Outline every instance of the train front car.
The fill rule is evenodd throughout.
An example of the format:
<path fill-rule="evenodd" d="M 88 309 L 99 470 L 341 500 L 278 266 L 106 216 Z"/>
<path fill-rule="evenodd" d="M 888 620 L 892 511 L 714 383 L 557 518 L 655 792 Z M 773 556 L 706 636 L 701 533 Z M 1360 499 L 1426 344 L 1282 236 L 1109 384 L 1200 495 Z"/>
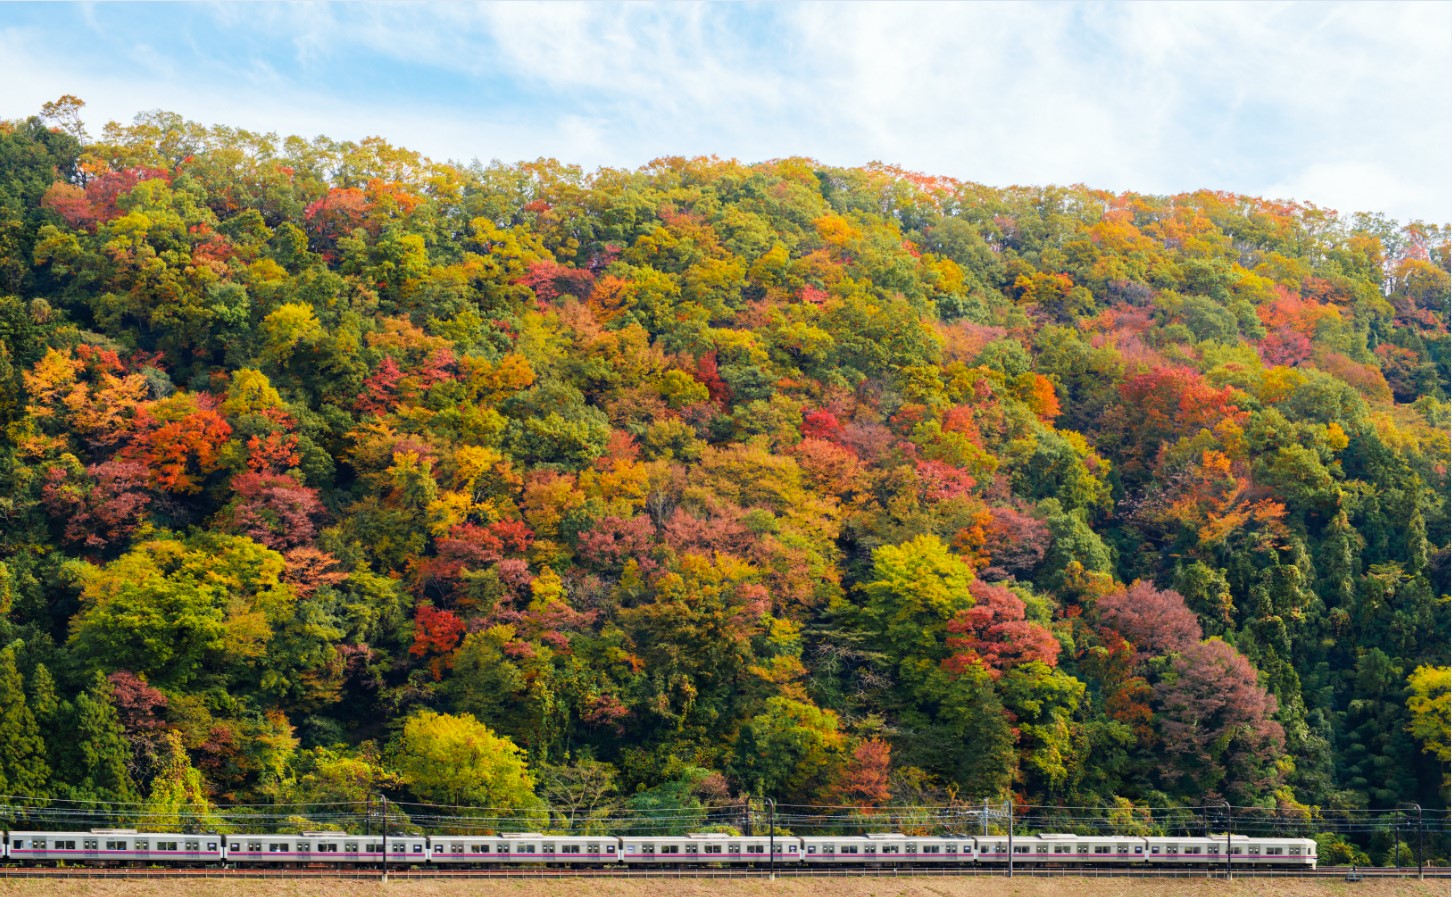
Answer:
<path fill-rule="evenodd" d="M 382 865 L 384 858 L 384 838 L 378 834 L 362 836 L 333 832 L 309 832 L 295 835 L 235 834 L 227 836 L 227 859 L 229 863 L 246 866 L 291 866 L 332 865 L 352 867 Z M 401 867 L 423 864 L 428 860 L 427 841 L 422 836 L 391 835 L 387 839 L 387 863 Z"/>
<path fill-rule="evenodd" d="M 773 839 L 766 836 L 733 836 L 717 833 L 694 833 L 682 836 L 652 837 L 622 837 L 622 861 L 628 865 L 653 866 L 769 866 L 773 861 Z M 790 836 L 777 836 L 774 840 L 774 862 L 778 864 L 798 864 L 802 858 L 801 839 Z"/>
<path fill-rule="evenodd" d="M 940 866 L 953 865 L 971 865 L 975 859 L 974 840 L 967 837 L 947 838 L 894 835 L 868 836 L 809 836 L 801 838 L 803 845 L 803 862 L 810 865 L 835 866 L 869 865 L 873 866 L 924 865 Z"/>
<path fill-rule="evenodd" d="M 536 833 L 509 833 L 491 836 L 438 835 L 430 837 L 429 864 L 460 866 L 537 865 L 589 866 L 620 863 L 620 840 L 613 836 L 548 836 Z"/>
<path fill-rule="evenodd" d="M 1232 867 L 1314 868 L 1316 864 L 1316 842 L 1310 839 L 1296 838 L 1249 838 L 1233 837 L 1231 845 L 1231 855 Z"/>
<path fill-rule="evenodd" d="M 222 837 L 218 834 L 142 833 L 128 829 L 97 829 L 87 832 L 11 831 L 7 855 L 12 861 L 38 864 L 65 862 L 69 864 L 112 865 L 135 863 L 177 865 L 206 865 L 222 863 L 224 858 Z"/>
<path fill-rule="evenodd" d="M 1013 837 L 1012 842 L 1012 858 L 1015 865 L 1023 864 L 1035 866 L 1117 866 L 1146 863 L 1146 846 L 1144 838 L 1116 836 L 1084 836 L 1051 833 Z M 982 863 L 1007 865 L 1010 854 L 1008 836 L 975 837 L 978 861 Z"/>

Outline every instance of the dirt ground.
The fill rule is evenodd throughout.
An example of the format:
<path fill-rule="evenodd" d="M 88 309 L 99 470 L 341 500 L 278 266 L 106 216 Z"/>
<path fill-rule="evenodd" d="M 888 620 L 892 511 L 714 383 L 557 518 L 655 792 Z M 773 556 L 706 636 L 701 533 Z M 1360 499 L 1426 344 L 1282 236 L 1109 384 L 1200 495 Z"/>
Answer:
<path fill-rule="evenodd" d="M 949 897 L 1263 897 L 1446 897 L 1450 890 L 1448 880 L 1369 880 L 1353 883 L 1338 879 L 1295 880 L 1281 879 L 1252 879 L 1230 882 L 1202 879 L 1037 878 L 964 878 L 885 878 L 745 880 L 673 879 L 517 881 L 473 880 L 358 881 L 354 880 L 115 880 L 0 880 L 0 897 L 657 897 Z"/>

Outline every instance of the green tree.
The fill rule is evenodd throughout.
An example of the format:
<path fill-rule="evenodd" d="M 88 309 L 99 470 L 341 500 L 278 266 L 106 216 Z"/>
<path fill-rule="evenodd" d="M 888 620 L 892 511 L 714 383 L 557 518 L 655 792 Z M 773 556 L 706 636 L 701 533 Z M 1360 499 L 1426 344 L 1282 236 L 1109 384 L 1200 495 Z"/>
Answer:
<path fill-rule="evenodd" d="M 872 578 L 861 587 L 866 600 L 862 613 L 883 649 L 898 658 L 942 659 L 946 652 L 945 634 L 947 624 L 958 612 L 972 607 L 974 602 L 968 590 L 973 578 L 972 569 L 936 536 L 921 535 L 904 544 L 879 547 L 873 553 Z"/>
<path fill-rule="evenodd" d="M 735 749 L 736 776 L 752 793 L 784 799 L 806 799 L 825 784 L 824 775 L 843 749 L 844 739 L 838 728 L 837 714 L 808 703 L 783 697 L 773 697 L 767 701 L 766 708 L 743 727 Z"/>
<path fill-rule="evenodd" d="M 14 796 L 27 803 L 43 801 L 47 794 L 50 774 L 46 758 L 45 744 L 35 717 L 28 706 L 22 678 L 16 663 L 16 647 L 10 646 L 0 651 L 0 793 Z"/>
<path fill-rule="evenodd" d="M 97 671 L 90 687 L 76 698 L 74 710 L 74 764 L 65 777 L 71 785 L 69 792 L 74 799 L 128 803 L 138 802 L 140 796 L 131 772 L 133 753 L 112 700 L 113 690 L 106 677 Z"/>

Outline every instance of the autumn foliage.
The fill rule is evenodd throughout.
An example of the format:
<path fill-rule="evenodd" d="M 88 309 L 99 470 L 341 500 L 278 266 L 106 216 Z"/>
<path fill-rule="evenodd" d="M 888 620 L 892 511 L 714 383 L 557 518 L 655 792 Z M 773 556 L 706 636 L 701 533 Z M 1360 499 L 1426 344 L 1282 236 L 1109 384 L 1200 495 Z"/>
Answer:
<path fill-rule="evenodd" d="M 683 831 L 746 797 L 886 809 L 1008 800 L 1055 806 L 1153 805 L 1444 809 L 1449 552 L 1449 229 L 1214 191 L 1157 196 L 1076 188 L 998 188 L 876 165 L 843 169 L 796 157 L 758 163 L 667 156 L 635 171 L 587 171 L 551 160 L 459 167 L 384 142 L 284 139 L 149 113 L 89 144 L 43 117 L 0 123 L 0 670 L 12 737 L 0 738 L 0 779 L 43 800 L 141 801 L 189 781 L 205 799 L 318 811 L 340 800 L 498 802 L 561 828 L 651 812 Z"/>

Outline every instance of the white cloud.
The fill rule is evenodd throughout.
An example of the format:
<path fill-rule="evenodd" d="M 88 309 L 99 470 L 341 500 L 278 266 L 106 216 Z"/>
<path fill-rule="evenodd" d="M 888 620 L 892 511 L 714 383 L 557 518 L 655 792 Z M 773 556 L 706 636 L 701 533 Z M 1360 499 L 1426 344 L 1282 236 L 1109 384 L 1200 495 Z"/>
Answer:
<path fill-rule="evenodd" d="M 141 108 L 169 108 L 195 118 L 260 129 L 355 138 L 375 133 L 438 157 L 517 159 L 550 155 L 581 164 L 635 166 L 664 154 L 714 154 L 751 160 L 803 154 L 840 165 L 876 160 L 992 184 L 1081 182 L 1106 189 L 1169 193 L 1206 187 L 1258 194 L 1284 193 L 1345 209 L 1373 208 L 1401 217 L 1452 219 L 1452 4 L 832 4 L 768 5 L 504 3 L 421 5 L 218 5 L 214 15 L 241 39 L 289 49 L 281 55 L 190 70 L 154 44 L 144 66 L 127 67 L 44 44 L 50 35 L 0 30 L 0 52 L 23 77 L 0 113 L 25 114 L 62 92 L 78 93 L 101 115 L 125 119 Z M 385 81 L 423 77 L 405 102 L 369 100 L 369 84 L 349 92 L 321 87 L 331 66 L 375 59 Z M 466 90 L 438 93 L 441 81 Z M 155 76 L 170 63 L 178 76 Z"/>

